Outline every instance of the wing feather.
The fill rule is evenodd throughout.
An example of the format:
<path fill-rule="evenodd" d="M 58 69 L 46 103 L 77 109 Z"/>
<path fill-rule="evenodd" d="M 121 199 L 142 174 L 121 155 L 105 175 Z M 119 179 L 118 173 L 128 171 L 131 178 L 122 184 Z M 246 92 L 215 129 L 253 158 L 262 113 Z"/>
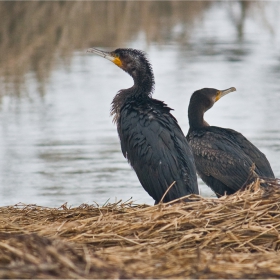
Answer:
<path fill-rule="evenodd" d="M 158 202 L 159 202 L 168 187 L 176 180 L 176 183 L 167 194 L 164 200 L 165 202 L 193 193 L 198 194 L 197 180 L 193 156 L 191 150 L 183 133 L 177 123 L 176 119 L 166 110 L 162 114 L 162 109 L 152 104 L 152 110 L 147 109 L 143 115 L 145 109 L 134 106 L 122 110 L 118 126 L 118 130 L 120 138 L 122 151 L 134 169 L 144 189 Z"/>
<path fill-rule="evenodd" d="M 241 148 L 244 152 L 244 153 L 250 157 L 255 164 L 256 166 L 256 172 L 259 176 L 271 178 L 275 178 L 275 177 L 269 162 L 264 154 L 246 138 L 240 133 L 235 131 L 231 129 L 226 129 L 227 133 L 232 137 Z"/>
<path fill-rule="evenodd" d="M 229 188 L 236 191 L 242 187 L 248 177 L 250 169 L 253 163 L 252 159 L 244 152 L 237 142 L 232 140 L 226 133 L 222 133 L 222 129 L 218 129 L 220 131 L 206 130 L 200 133 L 193 132 L 188 135 L 188 139 L 194 154 L 197 171 L 202 175 L 211 176 L 220 181 Z M 215 190 L 215 186 L 211 186 Z"/>

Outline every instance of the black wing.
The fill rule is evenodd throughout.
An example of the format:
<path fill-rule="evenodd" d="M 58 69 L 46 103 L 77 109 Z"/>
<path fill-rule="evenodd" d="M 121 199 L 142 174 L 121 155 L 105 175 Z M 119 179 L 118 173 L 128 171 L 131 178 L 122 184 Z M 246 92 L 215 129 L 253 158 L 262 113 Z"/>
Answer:
<path fill-rule="evenodd" d="M 244 152 L 245 154 L 249 156 L 256 166 L 256 170 L 255 170 L 258 175 L 262 177 L 275 178 L 275 177 L 269 162 L 264 154 L 255 146 L 247 139 L 240 133 L 234 130 L 230 129 L 225 129 L 230 137 L 236 141 L 236 142 Z"/>
<path fill-rule="evenodd" d="M 169 112 L 170 109 L 162 104 L 160 106 L 159 101 L 155 104 L 145 105 L 145 107 L 128 105 L 122 109 L 120 119 L 118 125 L 118 130 L 120 138 L 122 151 L 134 169 L 144 189 L 154 198 L 156 202 L 159 202 L 168 187 L 175 181 L 177 181 L 165 197 L 164 202 L 170 201 L 183 196 L 193 193 L 198 194 L 198 190 L 195 166 L 193 156 L 190 148 L 183 133 L 178 125 L 176 120 Z"/>
<path fill-rule="evenodd" d="M 253 163 L 252 159 L 247 155 L 239 145 L 236 140 L 234 141 L 231 136 L 229 136 L 226 129 L 215 127 L 207 127 L 206 129 L 190 132 L 187 136 L 189 143 L 192 148 L 198 173 L 203 176 L 211 176 L 222 183 L 229 188 L 236 191 L 242 187 L 248 177 L 250 169 Z M 215 186 L 210 186 L 214 190 L 215 192 Z"/>

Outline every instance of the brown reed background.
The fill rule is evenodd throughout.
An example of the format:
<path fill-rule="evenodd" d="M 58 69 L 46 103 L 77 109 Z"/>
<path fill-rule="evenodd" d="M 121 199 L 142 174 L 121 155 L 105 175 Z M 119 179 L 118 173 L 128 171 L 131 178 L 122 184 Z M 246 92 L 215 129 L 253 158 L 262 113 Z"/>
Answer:
<path fill-rule="evenodd" d="M 9 86 L 15 86 L 9 92 L 20 94 L 20 86 L 24 81 L 24 75 L 31 71 L 35 74 L 38 82 L 44 84 L 58 59 L 64 59 L 66 63 L 70 60 L 73 51 L 85 51 L 87 47 L 97 46 L 114 48 L 127 46 L 129 41 L 133 41 L 142 31 L 148 44 L 153 43 L 162 44 L 174 41 L 183 46 L 187 43 L 192 27 L 203 19 L 203 13 L 213 5 L 218 4 L 214 1 L 60 1 L 5 1 L 0 3 L 0 77 L 3 81 L 0 96 L 9 90 Z M 252 6 L 259 6 L 259 3 L 248 1 L 238 1 L 242 10 L 240 18 L 232 19 L 233 24 L 235 25 L 239 35 L 242 36 L 242 28 L 244 19 Z M 171 29 L 178 23 L 183 24 L 184 29 L 181 33 L 174 35 Z"/>

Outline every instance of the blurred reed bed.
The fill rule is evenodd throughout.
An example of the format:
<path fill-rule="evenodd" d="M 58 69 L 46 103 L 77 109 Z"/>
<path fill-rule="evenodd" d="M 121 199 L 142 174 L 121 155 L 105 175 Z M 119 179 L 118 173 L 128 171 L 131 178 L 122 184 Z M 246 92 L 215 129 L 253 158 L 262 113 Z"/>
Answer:
<path fill-rule="evenodd" d="M 153 278 L 255 278 L 280 277 L 279 263 L 280 223 L 279 199 L 280 195 L 279 181 L 265 181 L 258 179 L 244 191 L 217 199 L 204 198 L 192 195 L 188 197 L 193 201 L 188 203 L 174 202 L 152 206 L 144 205 L 136 205 L 131 201 L 102 205 L 83 205 L 73 208 L 63 205 L 58 209 L 41 207 L 34 205 L 18 205 L 0 208 L 0 229 L 1 233 L 0 250 L 0 278 Z M 264 182 L 268 188 L 260 187 Z"/>
<path fill-rule="evenodd" d="M 159 2 L 155 1 L 38 1 L 5 1 L 0 3 L 0 80 L 6 84 L 6 88 L 2 88 L 1 95 L 13 84 L 15 93 L 20 93 L 20 84 L 24 82 L 24 75 L 30 72 L 34 73 L 38 82 L 44 84 L 58 59 L 62 59 L 67 63 L 70 59 L 74 51 L 83 51 L 92 46 L 110 47 L 114 48 L 126 46 L 128 42 L 136 38 L 142 32 L 145 36 L 147 41 L 161 42 L 168 38 L 175 24 L 181 22 L 185 24 L 184 34 L 190 28 L 193 23 L 211 3 L 200 1 L 185 2 L 169 1 Z"/>

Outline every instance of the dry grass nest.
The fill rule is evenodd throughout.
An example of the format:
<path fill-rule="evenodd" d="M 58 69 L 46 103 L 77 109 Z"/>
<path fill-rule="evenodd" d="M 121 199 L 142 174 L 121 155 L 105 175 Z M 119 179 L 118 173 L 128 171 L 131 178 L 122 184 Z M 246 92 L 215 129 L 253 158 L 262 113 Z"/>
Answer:
<path fill-rule="evenodd" d="M 268 181 L 258 179 L 243 191 L 219 199 L 205 198 L 193 195 L 187 197 L 192 202 L 173 202 L 153 206 L 143 205 L 136 205 L 131 201 L 125 203 L 120 202 L 103 206 L 95 205 L 83 205 L 73 208 L 63 205 L 59 208 L 49 208 L 32 205 L 18 205 L 0 208 L 0 278 L 174 278 L 278 278 L 280 274 L 280 236 L 279 232 L 280 226 L 280 184 L 278 180 Z M 260 185 L 265 184 L 265 188 Z"/>

